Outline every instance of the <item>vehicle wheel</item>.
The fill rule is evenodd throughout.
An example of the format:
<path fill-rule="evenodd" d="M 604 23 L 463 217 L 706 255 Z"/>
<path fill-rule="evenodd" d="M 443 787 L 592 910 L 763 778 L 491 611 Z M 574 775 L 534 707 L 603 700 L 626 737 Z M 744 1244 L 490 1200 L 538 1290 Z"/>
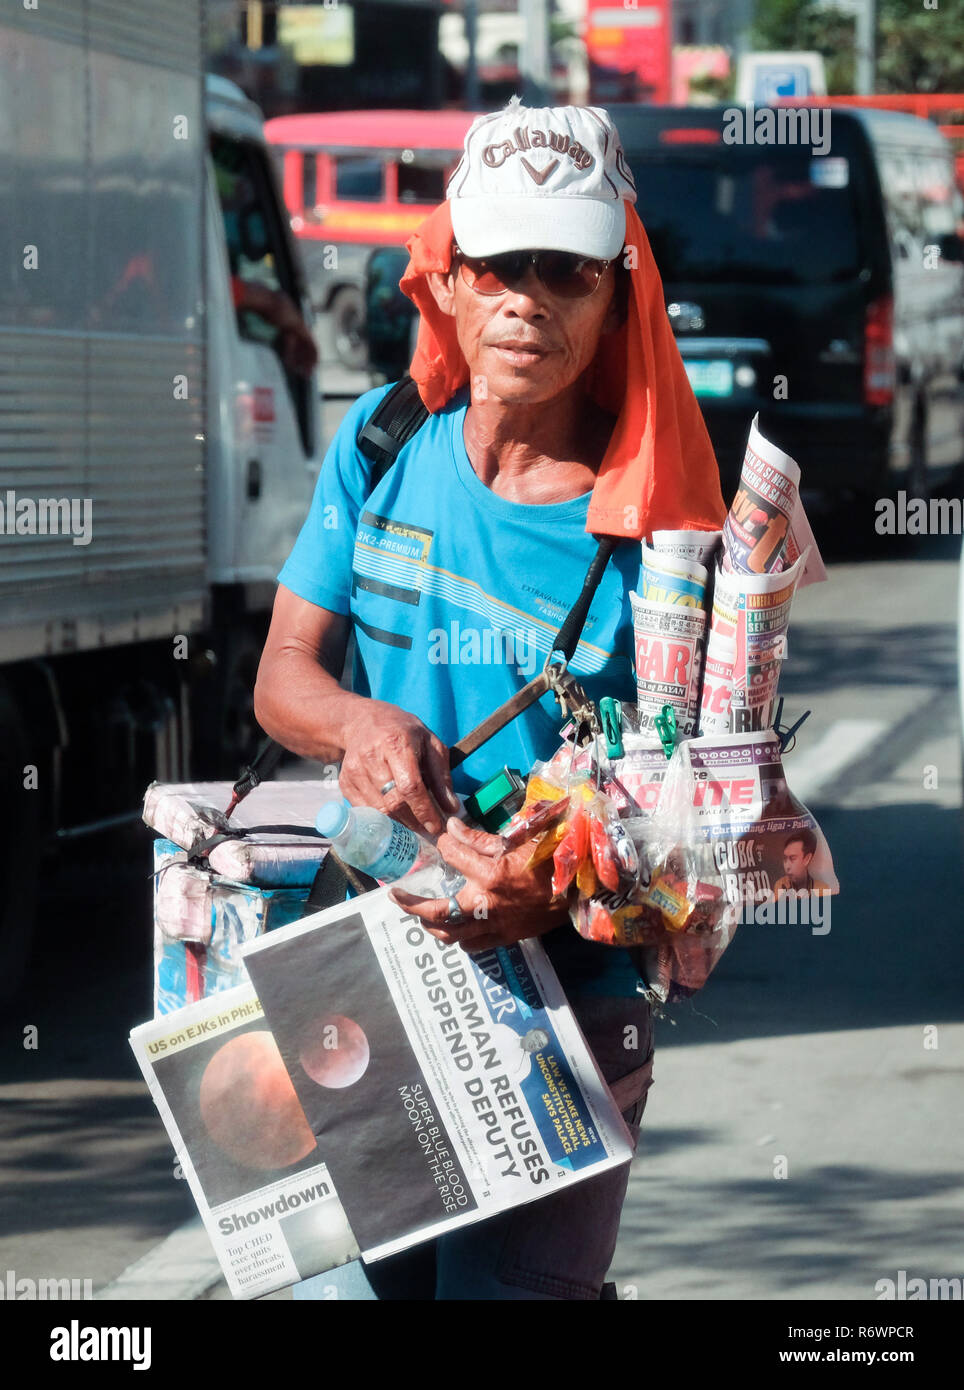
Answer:
<path fill-rule="evenodd" d="M 362 370 L 367 366 L 368 350 L 365 332 L 364 301 L 361 291 L 350 286 L 339 290 L 332 299 L 330 309 L 332 338 L 337 356 L 342 365 L 353 370 Z"/>
<path fill-rule="evenodd" d="M 43 760 L 33 745 L 16 701 L 6 687 L 0 686 L 0 886 L 0 1002 L 9 1002 L 21 986 L 28 961 L 36 911 L 41 851 L 41 790 L 24 789 L 24 767 L 30 763 L 37 763 L 43 776 Z"/>
<path fill-rule="evenodd" d="M 203 682 L 195 689 L 192 747 L 197 775 L 204 778 L 235 779 L 252 760 L 265 738 L 254 716 L 254 688 L 263 645 L 252 629 L 246 626 L 233 626 L 216 649 L 217 663 L 211 679 Z"/>

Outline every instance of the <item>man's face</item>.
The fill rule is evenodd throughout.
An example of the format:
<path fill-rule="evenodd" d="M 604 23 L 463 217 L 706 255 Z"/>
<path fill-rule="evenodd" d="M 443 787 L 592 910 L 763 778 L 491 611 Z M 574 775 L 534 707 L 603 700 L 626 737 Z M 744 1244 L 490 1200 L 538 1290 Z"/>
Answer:
<path fill-rule="evenodd" d="M 458 341 L 469 368 L 473 400 L 481 394 L 516 404 L 537 404 L 551 399 L 571 385 L 593 361 L 601 335 L 618 327 L 621 318 L 613 301 L 615 270 L 610 264 L 592 294 L 577 299 L 561 299 L 551 294 L 539 280 L 531 263 L 524 281 L 498 295 L 481 295 L 466 283 L 455 264 L 449 274 L 435 273 L 429 276 L 429 286 L 441 310 L 455 317 Z"/>
<path fill-rule="evenodd" d="M 798 841 L 791 841 L 786 846 L 783 853 L 783 861 L 785 874 L 792 880 L 801 881 L 806 877 L 813 854 L 805 852 L 802 842 Z"/>

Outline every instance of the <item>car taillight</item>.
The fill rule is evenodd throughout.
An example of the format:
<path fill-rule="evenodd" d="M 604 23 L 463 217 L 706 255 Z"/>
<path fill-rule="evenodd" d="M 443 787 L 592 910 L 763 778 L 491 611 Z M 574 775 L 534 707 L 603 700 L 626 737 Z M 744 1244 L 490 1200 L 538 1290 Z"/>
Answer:
<path fill-rule="evenodd" d="M 866 308 L 864 350 L 864 402 L 869 405 L 887 405 L 892 403 L 896 384 L 896 366 L 893 341 L 893 300 L 891 296 L 885 296 L 870 303 Z"/>
<path fill-rule="evenodd" d="M 696 127 L 680 127 L 678 128 L 664 128 L 659 133 L 659 143 L 675 144 L 690 143 L 721 143 L 722 134 L 720 129 Z"/>

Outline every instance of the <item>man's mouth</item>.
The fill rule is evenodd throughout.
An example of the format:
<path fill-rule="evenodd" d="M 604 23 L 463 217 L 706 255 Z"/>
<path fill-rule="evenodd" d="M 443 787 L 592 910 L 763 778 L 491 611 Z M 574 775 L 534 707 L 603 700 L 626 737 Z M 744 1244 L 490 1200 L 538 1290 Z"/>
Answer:
<path fill-rule="evenodd" d="M 539 360 L 546 355 L 547 350 L 537 345 L 520 341 L 508 341 L 492 345 L 509 360 L 521 365 L 528 364 Z"/>

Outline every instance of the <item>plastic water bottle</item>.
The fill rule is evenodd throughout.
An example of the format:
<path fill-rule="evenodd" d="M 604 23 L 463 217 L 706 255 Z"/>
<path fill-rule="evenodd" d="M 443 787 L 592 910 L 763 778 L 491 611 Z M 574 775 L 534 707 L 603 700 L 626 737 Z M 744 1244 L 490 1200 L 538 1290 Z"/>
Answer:
<path fill-rule="evenodd" d="M 445 864 L 437 849 L 432 843 L 377 809 L 351 805 L 344 797 L 325 802 L 317 814 L 315 826 L 319 834 L 329 841 L 341 859 L 383 883 L 405 880 L 405 889 L 421 896 L 437 897 L 452 896 L 467 882 L 463 876 Z"/>

